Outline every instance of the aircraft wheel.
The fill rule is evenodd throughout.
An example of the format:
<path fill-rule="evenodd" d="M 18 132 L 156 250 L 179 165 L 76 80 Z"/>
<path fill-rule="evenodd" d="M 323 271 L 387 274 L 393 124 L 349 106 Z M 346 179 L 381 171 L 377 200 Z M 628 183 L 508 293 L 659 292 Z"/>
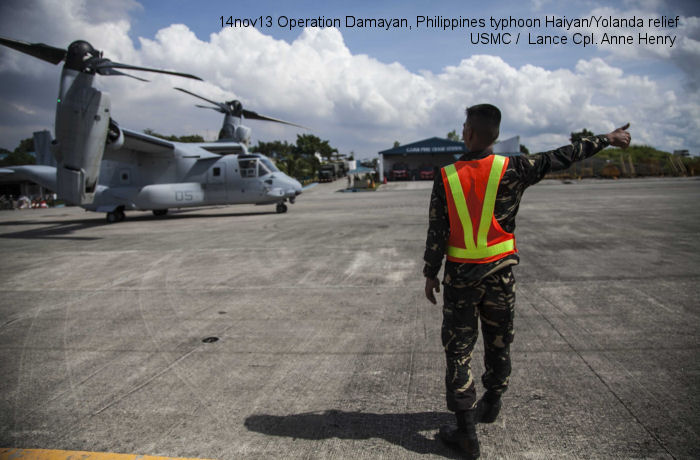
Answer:
<path fill-rule="evenodd" d="M 123 221 L 125 218 L 125 214 L 123 208 L 120 207 L 111 212 L 107 213 L 106 218 L 107 222 L 110 223 L 114 223 Z"/>
<path fill-rule="evenodd" d="M 283 213 L 287 212 L 287 206 L 283 203 L 278 203 L 276 209 L 277 213 Z"/>
<path fill-rule="evenodd" d="M 154 216 L 164 216 L 168 213 L 168 209 L 155 209 L 157 210 L 153 210 L 152 212 Z"/>

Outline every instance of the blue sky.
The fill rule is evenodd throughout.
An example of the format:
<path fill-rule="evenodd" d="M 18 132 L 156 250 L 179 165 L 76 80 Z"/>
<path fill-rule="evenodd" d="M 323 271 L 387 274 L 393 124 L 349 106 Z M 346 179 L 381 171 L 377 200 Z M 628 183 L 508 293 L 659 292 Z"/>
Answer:
<path fill-rule="evenodd" d="M 112 94 L 113 114 L 123 126 L 177 134 L 197 133 L 214 138 L 221 123 L 218 113 L 192 108 L 196 101 L 172 91 L 171 86 L 182 86 L 216 100 L 239 98 L 248 109 L 312 127 L 312 132 L 345 152 L 368 158 L 398 140 L 404 144 L 460 128 L 465 105 L 492 101 L 504 111 L 502 138 L 517 134 L 531 150 L 542 150 L 566 144 L 569 132 L 585 127 L 601 133 L 630 120 L 633 140 L 667 150 L 685 148 L 700 154 L 700 101 L 698 76 L 700 68 L 700 7 L 697 1 L 648 0 L 559 2 L 544 0 L 499 2 L 367 2 L 260 1 L 222 2 L 163 1 L 9 0 L 0 5 L 0 35 L 61 46 L 83 37 L 114 60 L 196 73 L 207 81 L 202 84 L 155 76 L 148 85 L 122 78 L 101 78 L 98 84 Z M 36 129 L 53 129 L 53 113 L 60 69 L 4 49 L 0 54 L 0 146 L 10 149 Z M 511 28 L 502 31 L 521 35 L 519 45 L 474 45 L 469 42 L 469 32 L 493 32 L 489 17 L 522 19 L 551 17 L 586 18 L 593 16 L 620 18 L 654 18 L 681 16 L 680 28 L 629 29 L 592 27 L 572 30 Z M 276 25 L 282 15 L 292 18 L 341 18 L 350 15 L 365 18 L 406 18 L 413 29 L 388 30 L 360 28 L 288 30 Z M 662 45 L 577 46 L 570 43 L 574 32 L 597 35 L 650 33 L 677 37 L 673 47 Z M 414 28 L 418 16 L 485 19 L 487 28 L 447 30 Z M 301 130 L 252 120 L 253 141 L 281 139 L 292 141 Z M 220 16 L 242 18 L 273 17 L 273 28 L 221 30 Z M 527 34 L 567 35 L 568 45 L 530 45 L 525 42 Z"/>
<path fill-rule="evenodd" d="M 470 2 L 460 1 L 353 1 L 351 6 L 344 2 L 290 1 L 245 1 L 234 4 L 224 1 L 196 2 L 183 0 L 141 2 L 142 8 L 134 8 L 131 37 L 135 40 L 140 36 L 153 36 L 160 29 L 182 21 L 201 39 L 206 39 L 212 32 L 216 32 L 220 24 L 219 18 L 228 16 L 255 18 L 261 16 L 315 17 L 319 16 L 343 18 L 347 15 L 388 18 L 401 17 L 412 19 L 419 15 L 474 18 L 542 18 L 550 16 L 573 18 L 586 15 L 597 6 L 612 6 L 622 11 L 634 5 L 654 2 L 608 1 L 604 2 L 584 1 L 569 2 L 547 1 Z M 372 29 L 346 28 L 342 31 L 346 45 L 354 54 L 367 54 L 387 63 L 397 61 L 412 71 L 428 70 L 436 72 L 476 53 L 499 55 L 510 64 L 518 67 L 531 62 L 550 70 L 562 67 L 573 67 L 578 59 L 589 59 L 601 53 L 596 47 L 540 47 L 532 46 L 510 47 L 482 45 L 478 47 L 468 44 L 466 34 L 470 29 L 441 31 L 423 29 L 387 31 Z M 665 15 L 700 15 L 700 4 L 694 0 L 656 3 L 664 7 L 654 9 Z M 625 66 L 638 73 L 660 75 L 664 72 L 652 59 L 629 61 Z M 266 34 L 290 42 L 299 36 L 299 29 L 292 31 L 276 26 L 265 30 Z M 504 32 L 522 31 L 527 29 L 515 28 Z"/>

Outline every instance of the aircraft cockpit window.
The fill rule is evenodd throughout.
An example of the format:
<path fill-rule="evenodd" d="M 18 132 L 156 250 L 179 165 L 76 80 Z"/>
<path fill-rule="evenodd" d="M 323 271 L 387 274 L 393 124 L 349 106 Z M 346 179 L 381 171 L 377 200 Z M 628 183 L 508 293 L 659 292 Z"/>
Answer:
<path fill-rule="evenodd" d="M 258 170 L 259 174 L 257 174 L 261 177 L 271 173 L 270 172 L 269 169 L 266 167 L 263 160 L 261 160 L 258 164 L 259 169 Z"/>
<path fill-rule="evenodd" d="M 274 163 L 267 158 L 261 158 L 260 160 L 267 168 L 270 172 L 279 172 L 279 170 L 274 164 Z"/>
<path fill-rule="evenodd" d="M 246 178 L 257 177 L 257 159 L 253 158 L 254 159 L 243 159 L 239 160 L 239 165 L 240 173 L 241 177 Z"/>

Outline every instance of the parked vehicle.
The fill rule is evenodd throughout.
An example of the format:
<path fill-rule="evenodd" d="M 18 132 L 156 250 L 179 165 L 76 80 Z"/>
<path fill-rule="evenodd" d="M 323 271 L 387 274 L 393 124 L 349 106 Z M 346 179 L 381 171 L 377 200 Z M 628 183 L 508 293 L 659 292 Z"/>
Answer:
<path fill-rule="evenodd" d="M 329 163 L 320 166 L 318 174 L 320 182 L 331 182 L 335 180 L 339 177 L 339 167 L 338 163 Z"/>
<path fill-rule="evenodd" d="M 419 178 L 422 180 L 433 180 L 434 178 L 434 168 L 431 166 L 423 166 L 420 170 L 419 174 Z"/>
<path fill-rule="evenodd" d="M 408 173 L 408 165 L 401 163 L 396 163 L 393 167 L 391 173 L 391 180 L 406 180 L 409 178 Z"/>

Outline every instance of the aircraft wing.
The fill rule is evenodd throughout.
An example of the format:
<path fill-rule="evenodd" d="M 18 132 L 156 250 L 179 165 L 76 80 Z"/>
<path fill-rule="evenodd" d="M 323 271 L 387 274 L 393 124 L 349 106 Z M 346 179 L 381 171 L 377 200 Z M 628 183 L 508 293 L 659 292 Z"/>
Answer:
<path fill-rule="evenodd" d="M 200 147 L 204 144 L 198 143 L 189 143 L 171 142 L 146 134 L 123 128 L 119 128 L 122 130 L 124 137 L 123 149 L 133 150 L 139 153 L 149 154 L 161 156 L 173 156 L 176 150 L 181 154 L 183 158 L 194 158 L 198 160 L 209 160 L 221 158 L 221 156 L 206 149 Z"/>
<path fill-rule="evenodd" d="M 120 127 L 121 130 L 124 136 L 124 144 L 122 148 L 130 149 L 140 152 L 156 154 L 174 154 L 175 145 L 171 142 L 152 136 Z"/>
<path fill-rule="evenodd" d="M 12 166 L 0 168 L 0 175 L 12 174 L 14 176 L 37 183 L 43 187 L 53 191 L 57 191 L 56 176 L 56 168 L 54 167 L 42 165 L 22 165 L 18 166 Z"/>
<path fill-rule="evenodd" d="M 198 145 L 203 149 L 214 154 L 222 155 L 235 154 L 241 154 L 245 153 L 240 144 L 238 143 L 208 143 Z"/>

